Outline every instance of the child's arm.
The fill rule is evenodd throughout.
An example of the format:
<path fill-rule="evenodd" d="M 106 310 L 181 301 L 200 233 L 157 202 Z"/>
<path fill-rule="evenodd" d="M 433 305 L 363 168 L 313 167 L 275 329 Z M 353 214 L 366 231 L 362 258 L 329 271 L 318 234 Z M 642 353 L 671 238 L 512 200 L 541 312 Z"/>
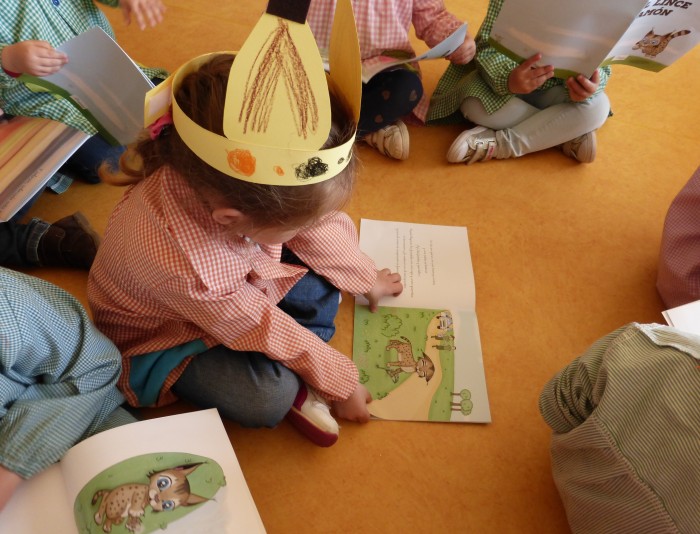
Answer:
<path fill-rule="evenodd" d="M 121 7 L 125 24 L 129 25 L 132 19 L 132 14 L 135 19 L 139 29 L 144 30 L 148 26 L 153 27 L 162 22 L 165 10 L 165 6 L 161 0 L 120 0 L 119 5 Z"/>
<path fill-rule="evenodd" d="M 425 42 L 428 46 L 433 47 L 440 43 L 460 26 L 462 22 L 445 8 L 444 0 L 414 0 L 413 5 L 412 21 L 417 37 Z M 472 60 L 476 51 L 474 40 L 468 32 L 461 46 L 446 58 L 455 64 L 465 64 Z"/>
<path fill-rule="evenodd" d="M 0 465 L 0 512 L 3 509 L 12 496 L 16 489 L 22 481 L 22 478 L 17 474 Z"/>
<path fill-rule="evenodd" d="M 0 57 L 0 62 L 3 69 L 9 74 L 20 74 L 24 73 L 36 76 L 47 76 L 53 74 L 61 69 L 68 61 L 68 57 L 62 52 L 55 50 L 48 42 L 39 40 L 27 40 L 5 46 L 2 50 Z"/>

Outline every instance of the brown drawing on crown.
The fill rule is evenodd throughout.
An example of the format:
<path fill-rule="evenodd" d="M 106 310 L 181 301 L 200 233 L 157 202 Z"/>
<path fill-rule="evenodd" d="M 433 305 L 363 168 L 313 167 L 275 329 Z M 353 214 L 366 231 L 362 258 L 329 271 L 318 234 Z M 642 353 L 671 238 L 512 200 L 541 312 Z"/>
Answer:
<path fill-rule="evenodd" d="M 318 126 L 318 108 L 309 79 L 298 51 L 289 32 L 288 23 L 278 18 L 278 28 L 272 32 L 261 49 L 257 54 L 245 85 L 245 92 L 238 120 L 243 122 L 243 133 L 247 132 L 249 127 L 254 132 L 266 132 L 273 109 L 274 98 L 278 85 L 282 81 L 287 90 L 288 98 L 298 135 L 307 138 L 309 131 L 315 132 Z"/>

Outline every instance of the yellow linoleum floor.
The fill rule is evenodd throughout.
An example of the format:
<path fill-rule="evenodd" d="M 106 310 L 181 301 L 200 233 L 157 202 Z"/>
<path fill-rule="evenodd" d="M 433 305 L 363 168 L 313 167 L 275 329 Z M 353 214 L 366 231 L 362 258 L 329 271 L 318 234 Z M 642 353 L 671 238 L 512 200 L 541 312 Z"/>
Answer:
<path fill-rule="evenodd" d="M 662 322 L 662 304 L 655 290 L 656 265 L 664 216 L 670 201 L 700 163 L 700 71 L 700 47 L 660 74 L 647 73 L 628 67 L 616 67 L 607 89 L 615 113 L 598 133 L 598 157 L 593 164 L 580 166 L 554 149 L 517 159 L 465 166 L 446 164 L 444 153 L 461 128 L 411 128 L 411 156 L 407 162 L 391 162 L 364 146 L 359 150 L 363 165 L 355 195 L 347 210 L 351 217 L 467 226 L 476 281 L 477 311 L 493 423 L 485 425 L 372 421 L 368 425 L 343 424 L 339 443 L 328 450 L 314 447 L 285 423 L 273 430 L 249 430 L 227 422 L 228 431 L 264 523 L 270 533 L 434 533 L 561 534 L 569 531 L 563 509 L 551 477 L 548 452 L 549 432 L 538 413 L 537 400 L 541 388 L 550 377 L 596 339 L 629 322 Z M 108 10 L 120 43 L 135 60 L 174 69 L 187 59 L 203 52 L 238 49 L 267 3 L 263 0 L 208 2 L 204 0 L 165 0 L 168 10 L 165 24 L 142 33 L 134 27 L 125 28 L 118 12 Z M 63 196 L 44 194 L 29 213 L 51 221 L 81 209 L 100 232 L 123 190 L 108 186 L 77 183 Z M 59 269 L 28 271 L 68 289 L 85 303 L 86 273 Z M 343 299 L 333 346 L 350 355 L 352 339 L 352 298 Z M 486 12 L 487 0 L 447 1 L 448 8 L 469 22 L 474 34 Z M 431 91 L 446 63 L 442 60 L 424 63 L 425 86 Z M 145 418 L 193 409 L 180 403 L 166 410 L 143 410 Z"/>

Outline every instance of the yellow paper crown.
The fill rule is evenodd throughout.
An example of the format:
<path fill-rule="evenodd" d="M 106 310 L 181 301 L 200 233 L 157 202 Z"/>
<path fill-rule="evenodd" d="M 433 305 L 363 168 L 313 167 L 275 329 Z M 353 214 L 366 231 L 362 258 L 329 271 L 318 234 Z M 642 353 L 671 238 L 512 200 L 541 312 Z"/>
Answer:
<path fill-rule="evenodd" d="M 349 108 L 356 125 L 359 117 L 361 97 L 361 68 L 359 47 L 351 0 L 338 0 L 336 8 L 329 51 L 329 75 L 325 72 L 322 59 L 306 18 L 310 0 L 270 0 L 267 8 L 233 61 L 229 78 L 224 109 L 224 137 L 198 125 L 182 111 L 174 97 L 184 77 L 221 52 L 199 56 L 184 64 L 165 81 L 147 93 L 144 112 L 146 128 L 168 112 L 171 106 L 174 127 L 187 146 L 208 165 L 232 177 L 260 184 L 294 186 L 320 182 L 336 176 L 349 162 L 355 137 L 354 133 L 348 141 L 337 147 L 320 149 L 328 138 L 331 127 L 330 85 Z"/>

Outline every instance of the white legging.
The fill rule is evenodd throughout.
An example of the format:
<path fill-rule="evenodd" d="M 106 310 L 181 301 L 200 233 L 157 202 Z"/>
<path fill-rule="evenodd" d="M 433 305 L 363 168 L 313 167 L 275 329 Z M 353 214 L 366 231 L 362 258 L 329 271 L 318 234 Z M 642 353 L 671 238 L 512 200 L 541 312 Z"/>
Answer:
<path fill-rule="evenodd" d="M 527 95 L 518 95 L 492 114 L 487 113 L 480 100 L 474 97 L 466 98 L 460 108 L 466 118 L 476 124 L 495 130 L 497 145 L 495 157 L 499 159 L 517 157 L 559 145 L 602 126 L 609 114 L 610 104 L 607 95 L 603 92 L 584 102 L 575 103 L 569 102 L 566 86 L 555 86 L 544 91 L 536 91 Z"/>

